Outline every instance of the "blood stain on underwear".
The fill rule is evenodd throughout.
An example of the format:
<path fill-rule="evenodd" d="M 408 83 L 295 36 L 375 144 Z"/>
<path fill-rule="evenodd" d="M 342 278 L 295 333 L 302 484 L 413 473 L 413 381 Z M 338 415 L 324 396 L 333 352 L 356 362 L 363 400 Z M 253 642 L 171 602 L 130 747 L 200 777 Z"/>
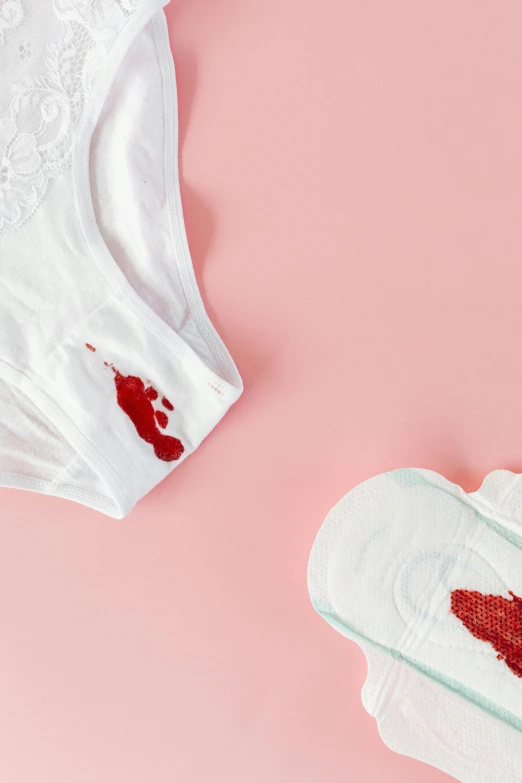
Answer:
<path fill-rule="evenodd" d="M 491 645 L 498 654 L 497 658 L 504 661 L 515 675 L 522 678 L 522 599 L 510 591 L 511 599 L 496 595 L 486 595 L 479 592 L 459 589 L 451 592 L 451 611 L 464 625 L 474 637 Z"/>
<path fill-rule="evenodd" d="M 142 379 L 133 375 L 126 376 L 121 374 L 116 368 L 112 367 L 115 377 L 115 382 L 117 394 L 117 401 L 121 409 L 129 416 L 141 438 L 153 446 L 156 457 L 161 460 L 167 462 L 178 460 L 184 452 L 184 447 L 179 439 L 164 434 L 159 431 L 156 424 L 157 413 L 154 409 L 151 400 L 157 399 L 159 393 L 152 387 L 146 388 Z M 158 421 L 163 428 L 168 424 L 168 417 L 164 414 L 166 420 Z"/>
<path fill-rule="evenodd" d="M 165 408 L 170 411 L 174 411 L 174 407 L 170 401 L 165 397 L 162 398 L 162 403 Z"/>
<path fill-rule="evenodd" d="M 85 343 L 86 348 L 92 352 L 96 352 L 96 348 L 90 344 L 89 343 Z"/>
<path fill-rule="evenodd" d="M 168 423 L 168 417 L 164 412 L 160 410 L 156 410 L 155 413 L 155 417 L 157 421 L 159 426 L 163 429 L 165 429 Z"/>
<path fill-rule="evenodd" d="M 126 376 L 120 373 L 111 363 L 104 361 L 104 365 L 113 369 L 118 405 L 132 421 L 139 436 L 145 441 L 153 446 L 156 457 L 161 460 L 167 462 L 178 460 L 185 451 L 184 447 L 179 439 L 164 434 L 158 430 L 156 421 L 163 430 L 168 425 L 168 416 L 162 411 L 156 411 L 151 403 L 159 397 L 157 390 L 151 386 L 147 387 L 142 379 L 133 375 Z"/>

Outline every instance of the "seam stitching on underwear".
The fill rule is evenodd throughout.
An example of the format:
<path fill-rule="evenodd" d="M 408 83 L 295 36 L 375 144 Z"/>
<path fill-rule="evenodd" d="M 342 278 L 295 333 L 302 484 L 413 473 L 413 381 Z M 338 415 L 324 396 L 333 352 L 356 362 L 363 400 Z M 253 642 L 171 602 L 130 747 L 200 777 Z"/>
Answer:
<path fill-rule="evenodd" d="M 106 508 L 113 510 L 117 510 L 116 504 L 107 497 L 91 491 L 82 489 L 66 483 L 49 480 L 39 479 L 15 473 L 0 472 L 0 481 L 30 486 L 38 487 L 44 489 L 60 490 L 62 489 L 66 490 L 68 494 L 96 502 Z"/>
<path fill-rule="evenodd" d="M 68 426 L 72 428 L 81 442 L 87 444 L 96 470 L 101 477 L 105 475 L 107 469 L 109 469 L 123 495 L 130 504 L 131 500 L 126 488 L 117 472 L 105 459 L 96 448 L 76 426 L 54 399 L 50 398 L 47 394 L 31 377 L 10 365 L 1 359 L 0 363 L 10 367 L 15 373 L 40 394 L 44 396 L 58 412 L 62 420 L 66 421 Z M 19 383 L 18 385 L 11 380 L 6 379 L 6 383 L 10 383 L 24 392 L 24 388 Z M 35 405 L 41 410 L 41 406 L 35 400 L 30 397 Z M 82 458 L 89 464 L 89 462 L 82 454 Z M 43 415 L 48 419 L 47 414 L 43 411 Z M 90 492 L 87 490 L 81 490 L 85 492 Z"/>

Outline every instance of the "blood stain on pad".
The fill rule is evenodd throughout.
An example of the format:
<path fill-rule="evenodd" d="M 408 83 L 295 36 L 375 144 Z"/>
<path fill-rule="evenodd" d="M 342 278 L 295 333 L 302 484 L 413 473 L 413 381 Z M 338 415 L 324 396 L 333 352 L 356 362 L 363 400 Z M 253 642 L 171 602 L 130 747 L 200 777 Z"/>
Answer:
<path fill-rule="evenodd" d="M 522 597 L 522 530 L 522 477 L 507 471 L 496 471 L 488 475 L 479 491 L 470 494 L 433 471 L 409 469 L 382 474 L 354 488 L 330 511 L 314 542 L 309 564 L 308 585 L 313 606 L 328 623 L 361 646 L 372 665 L 371 688 L 366 690 L 365 707 L 375 716 L 391 747 L 451 771 L 459 769 L 458 779 L 470 783 L 520 783 L 520 768 L 513 772 L 509 755 L 499 767 L 497 755 L 510 747 L 522 748 Z M 404 719 L 410 712 L 419 727 L 414 739 Z M 438 710 L 426 712 L 421 701 L 425 692 Z M 486 737 L 499 737 L 499 751 L 491 749 Z M 477 734 L 467 727 L 469 721 L 481 731 Z M 372 662 L 383 659 L 377 674 Z M 445 732 L 448 720 L 453 730 Z M 497 654 L 506 662 L 499 665 Z"/>
<path fill-rule="evenodd" d="M 496 595 L 484 595 L 478 591 L 454 590 L 451 595 L 451 611 L 465 626 L 474 637 L 492 645 L 498 654 L 498 660 L 503 660 L 515 675 L 522 678 L 522 599 L 511 592 L 512 600 Z"/>

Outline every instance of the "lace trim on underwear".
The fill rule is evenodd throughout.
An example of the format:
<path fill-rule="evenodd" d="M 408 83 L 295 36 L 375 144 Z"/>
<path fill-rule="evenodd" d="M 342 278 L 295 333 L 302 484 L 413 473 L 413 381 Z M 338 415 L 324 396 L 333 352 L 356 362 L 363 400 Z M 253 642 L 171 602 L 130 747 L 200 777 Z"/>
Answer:
<path fill-rule="evenodd" d="M 115 41 L 131 15 L 143 4 L 143 0 L 52 0 L 52 8 L 57 17 L 60 31 L 59 39 L 47 44 L 43 70 L 35 77 L 25 79 L 12 87 L 12 97 L 7 115 L 0 118 L 0 235 L 16 230 L 32 216 L 43 201 L 51 180 L 70 165 L 76 130 L 98 71 L 103 65 Z M 26 18 L 23 0 L 0 0 L 0 48 L 11 31 L 23 26 Z M 21 44 L 18 51 L 21 61 L 31 55 L 31 44 Z"/>

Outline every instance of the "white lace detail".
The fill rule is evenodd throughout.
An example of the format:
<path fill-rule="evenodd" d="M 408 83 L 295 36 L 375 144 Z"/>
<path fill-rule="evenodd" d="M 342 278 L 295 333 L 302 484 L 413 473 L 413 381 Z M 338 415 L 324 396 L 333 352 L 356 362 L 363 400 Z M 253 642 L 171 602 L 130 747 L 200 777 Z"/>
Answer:
<path fill-rule="evenodd" d="M 5 39 L 5 30 L 12 30 L 18 27 L 22 22 L 24 18 L 24 10 L 22 0 L 0 0 L 0 45 Z"/>
<path fill-rule="evenodd" d="M 44 198 L 51 179 L 64 170 L 70 163 L 76 130 L 97 72 L 104 62 L 123 26 L 143 0 L 53 0 L 49 5 L 56 15 L 58 26 L 57 40 L 47 43 L 39 60 L 39 74 L 35 76 L 24 73 L 34 58 L 35 43 L 23 38 L 14 53 L 22 71 L 20 81 L 13 87 L 7 115 L 0 119 L 0 234 L 15 230 L 31 217 Z M 23 32 L 24 10 L 21 0 L 0 0 L 0 44 L 5 30 L 19 26 Z"/>

